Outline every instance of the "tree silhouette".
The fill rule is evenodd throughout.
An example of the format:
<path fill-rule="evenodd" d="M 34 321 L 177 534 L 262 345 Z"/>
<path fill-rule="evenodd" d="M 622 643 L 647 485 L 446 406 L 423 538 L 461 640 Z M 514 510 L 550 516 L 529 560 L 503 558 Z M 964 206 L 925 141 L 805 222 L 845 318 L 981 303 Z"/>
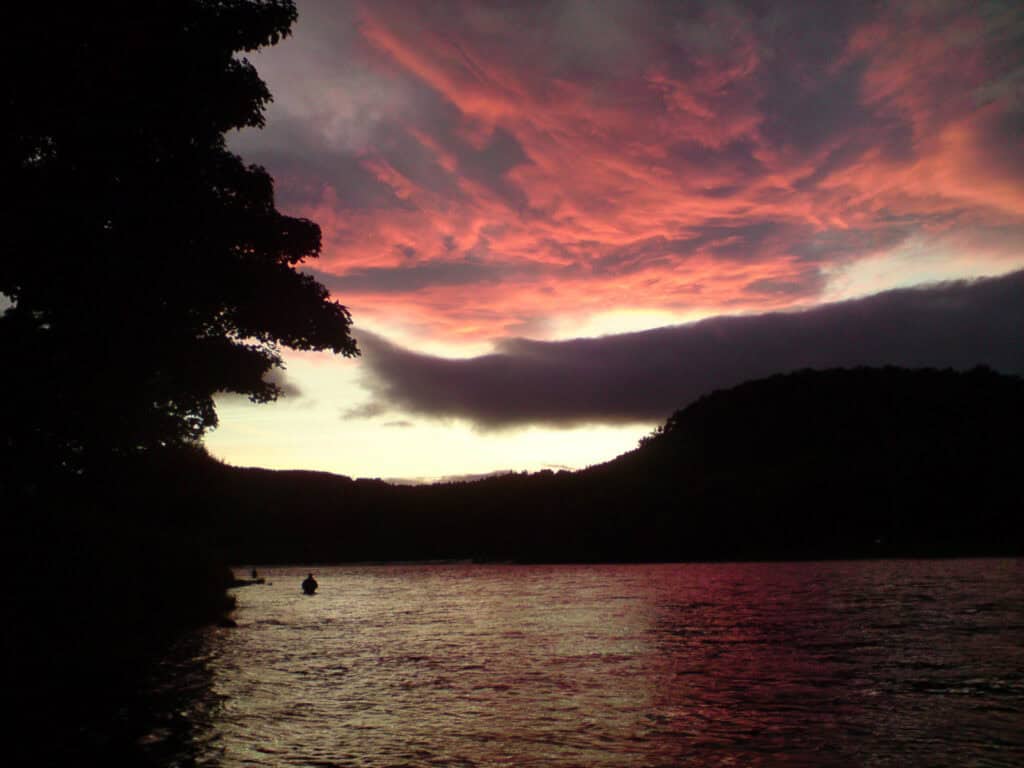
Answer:
<path fill-rule="evenodd" d="M 320 252 L 320 229 L 314 222 L 281 214 L 275 208 L 272 179 L 263 168 L 247 164 L 226 148 L 226 131 L 260 127 L 271 94 L 242 53 L 276 43 L 288 33 L 297 13 L 291 0 L 176 0 L 66 4 L 58 8 L 21 2 L 6 11 L 0 96 L 4 107 L 0 161 L 9 200 L 0 234 L 0 291 L 11 304 L 0 320 L 6 394 L 0 400 L 0 451 L 8 467 L 46 460 L 79 471 L 93 460 L 193 442 L 217 423 L 212 395 L 219 391 L 242 392 L 258 403 L 274 400 L 281 391 L 263 376 L 282 363 L 280 346 L 357 356 L 349 312 L 321 284 L 295 268 Z"/>

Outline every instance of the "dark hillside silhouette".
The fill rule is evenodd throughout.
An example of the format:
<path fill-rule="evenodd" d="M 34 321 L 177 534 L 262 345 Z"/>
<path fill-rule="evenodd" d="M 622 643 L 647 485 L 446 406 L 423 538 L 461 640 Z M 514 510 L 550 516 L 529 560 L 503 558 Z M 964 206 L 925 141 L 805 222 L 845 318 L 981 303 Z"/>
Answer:
<path fill-rule="evenodd" d="M 287 562 L 454 558 L 533 561 L 575 561 L 755 559 L 998 554 L 1020 553 L 1024 535 L 1024 487 L 1019 478 L 1019 436 L 1024 428 L 1024 381 L 981 368 L 965 373 L 887 368 L 796 372 L 709 394 L 675 414 L 637 449 L 613 461 L 578 472 L 516 474 L 469 482 L 407 488 L 325 474 L 220 467 L 215 473 L 218 544 L 236 562 Z"/>

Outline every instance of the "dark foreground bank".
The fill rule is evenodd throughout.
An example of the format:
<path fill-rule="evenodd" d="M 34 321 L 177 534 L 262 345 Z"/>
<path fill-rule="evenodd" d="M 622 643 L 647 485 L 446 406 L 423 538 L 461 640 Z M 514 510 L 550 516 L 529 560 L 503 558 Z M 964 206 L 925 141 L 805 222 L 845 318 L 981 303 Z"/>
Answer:
<path fill-rule="evenodd" d="M 42 765 L 39 748 L 44 743 L 54 764 L 71 765 L 88 755 L 103 754 L 104 745 L 96 743 L 97 733 L 111 740 L 108 764 L 147 765 L 131 751 L 135 696 L 142 680 L 174 641 L 194 627 L 215 622 L 234 606 L 226 591 L 232 576 L 212 547 L 207 506 L 192 502 L 202 494 L 202 467 L 209 463 L 203 456 L 176 453 L 165 461 L 126 461 L 88 473 L 88 479 L 40 469 L 4 481 L 12 513 L 6 518 L 3 653 L 5 689 L 15 709 L 7 721 L 16 737 L 10 747 L 27 764 Z"/>

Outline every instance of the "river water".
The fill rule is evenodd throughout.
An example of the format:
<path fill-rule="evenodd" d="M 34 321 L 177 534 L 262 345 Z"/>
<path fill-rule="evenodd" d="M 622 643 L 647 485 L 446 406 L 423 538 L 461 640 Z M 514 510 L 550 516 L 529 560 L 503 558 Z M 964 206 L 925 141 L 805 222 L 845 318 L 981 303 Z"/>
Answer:
<path fill-rule="evenodd" d="M 181 642 L 147 682 L 146 726 L 137 746 L 152 765 L 243 766 L 1024 766 L 1024 560 L 959 560 L 750 564 L 583 566 L 422 565 L 313 568 L 321 588 L 312 598 L 299 592 L 307 568 L 259 569 L 271 584 L 238 589 L 237 628 L 207 629 Z"/>

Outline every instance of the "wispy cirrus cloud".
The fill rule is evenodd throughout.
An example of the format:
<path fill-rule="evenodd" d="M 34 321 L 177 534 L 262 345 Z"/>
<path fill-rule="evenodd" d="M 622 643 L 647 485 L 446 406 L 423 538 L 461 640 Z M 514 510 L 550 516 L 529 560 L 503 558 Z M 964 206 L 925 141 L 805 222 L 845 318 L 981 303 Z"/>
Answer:
<path fill-rule="evenodd" d="M 758 3 L 558 2 L 412 4 L 390 0 L 344 3 L 301 1 L 296 38 L 262 55 L 256 63 L 277 97 L 265 132 L 241 134 L 236 148 L 274 173 L 282 206 L 319 221 L 326 237 L 319 271 L 328 285 L 368 325 L 406 324 L 422 335 L 477 341 L 543 328 L 553 315 L 584 317 L 614 310 L 650 309 L 682 315 L 769 311 L 818 303 L 844 273 L 869 260 L 901 259 L 899 279 L 876 269 L 874 291 L 946 274 L 994 274 L 1024 266 L 1024 66 L 1024 11 L 1013 3 Z M 905 266 L 918 251 L 932 254 L 917 270 Z"/>

